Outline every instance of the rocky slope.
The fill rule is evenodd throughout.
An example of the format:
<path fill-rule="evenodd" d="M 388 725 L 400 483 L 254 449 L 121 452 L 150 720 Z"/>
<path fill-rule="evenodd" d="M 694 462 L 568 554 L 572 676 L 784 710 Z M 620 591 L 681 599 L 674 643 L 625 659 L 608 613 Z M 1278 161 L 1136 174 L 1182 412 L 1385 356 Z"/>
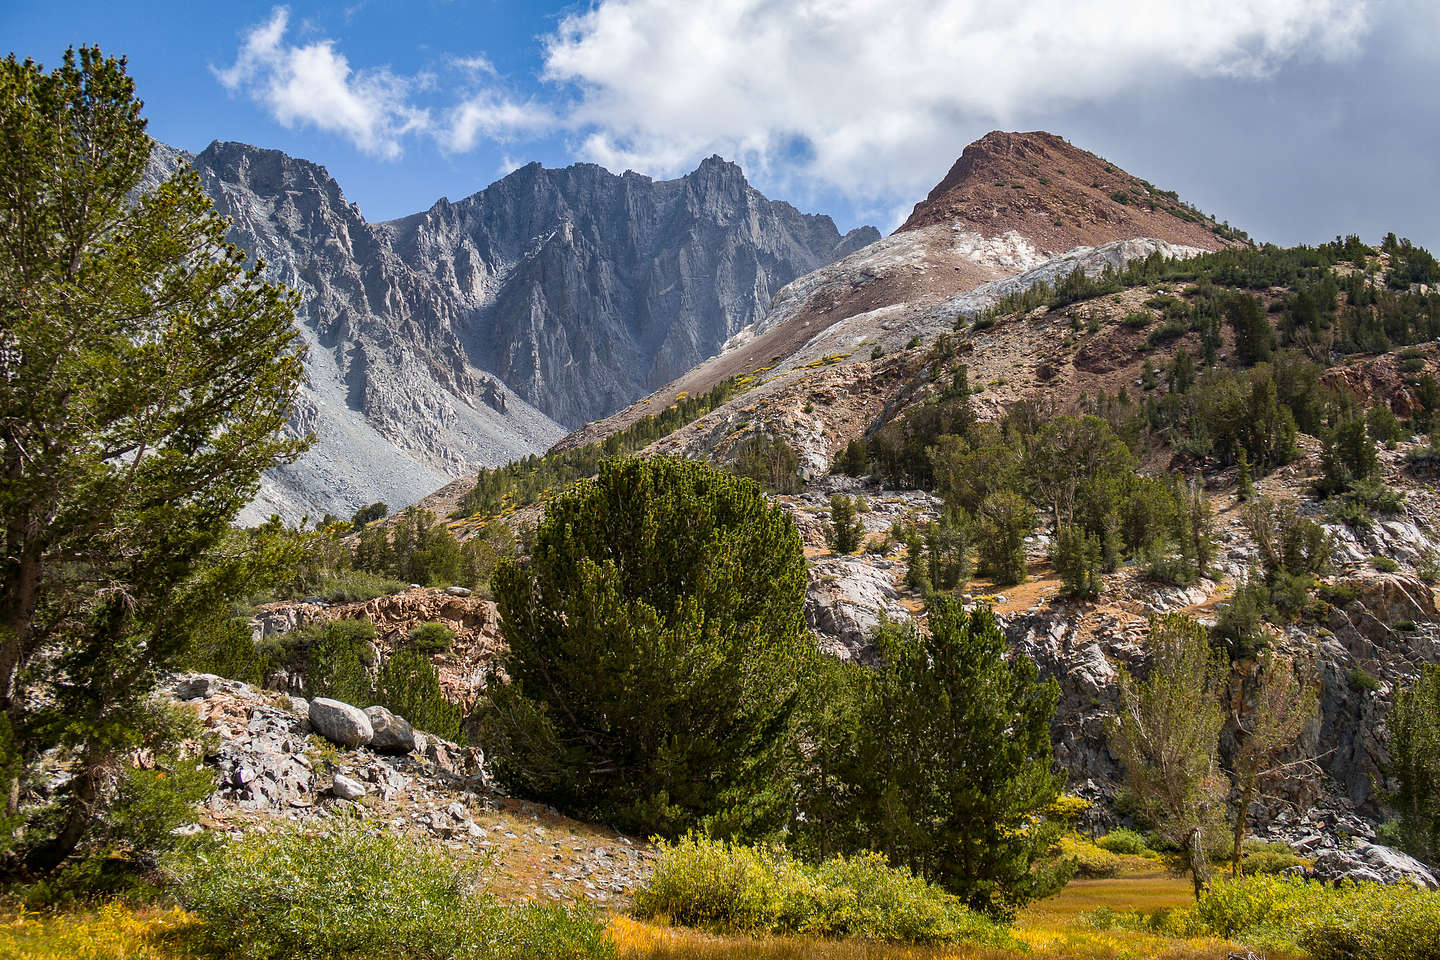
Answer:
<path fill-rule="evenodd" d="M 678 393 L 700 394 L 729 377 L 813 359 L 810 349 L 823 338 L 848 358 L 856 343 L 921 318 L 946 315 L 1014 289 L 985 287 L 994 281 L 1014 277 L 1021 286 L 1078 267 L 1100 269 L 1100 258 L 1113 264 L 1160 249 L 1212 250 L 1243 242 L 1241 235 L 1188 207 L 1174 197 L 1047 132 L 1009 133 L 996 131 L 968 146 L 944 179 L 895 234 L 798 279 L 777 293 L 769 310 L 730 339 L 720 353 L 619 414 L 566 437 L 563 446 L 589 442 L 670 404 Z M 1115 242 L 1141 240 L 1153 241 L 1150 247 L 1114 246 Z M 834 329 L 846 324 L 844 336 Z"/>
<path fill-rule="evenodd" d="M 245 144 L 216 142 L 196 156 L 158 145 L 145 181 L 152 184 L 180 162 L 191 162 L 220 213 L 232 220 L 231 240 L 268 264 L 272 276 L 301 292 L 300 327 L 309 348 L 309 377 L 292 428 L 315 433 L 316 444 L 301 462 L 271 472 L 243 520 L 348 512 L 368 501 L 406 504 L 464 472 L 542 451 L 568 428 L 608 414 L 706 358 L 768 306 L 772 293 L 794 278 L 878 238 L 872 227 L 842 237 L 828 217 L 805 215 L 752 189 L 737 166 L 713 157 L 679 180 L 655 181 L 629 172 L 619 177 L 591 164 L 550 171 L 532 163 L 471 197 L 388 223 L 369 223 L 322 166 Z"/>

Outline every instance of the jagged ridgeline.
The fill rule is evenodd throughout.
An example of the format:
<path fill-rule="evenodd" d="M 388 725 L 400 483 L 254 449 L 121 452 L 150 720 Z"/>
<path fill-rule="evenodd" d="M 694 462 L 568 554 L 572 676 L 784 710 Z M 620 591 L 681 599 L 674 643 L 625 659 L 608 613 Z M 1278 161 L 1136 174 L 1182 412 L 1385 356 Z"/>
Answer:
<path fill-rule="evenodd" d="M 481 468 L 475 487 L 465 495 L 453 517 L 492 517 L 505 514 L 548 498 L 574 482 L 594 475 L 602 459 L 635 452 L 697 419 L 741 393 L 755 382 L 753 374 L 728 378 L 705 394 L 693 397 L 682 396 L 660 414 L 648 416 L 598 442 L 570 449 L 552 451 L 542 456 L 530 456 L 497 468 Z"/>

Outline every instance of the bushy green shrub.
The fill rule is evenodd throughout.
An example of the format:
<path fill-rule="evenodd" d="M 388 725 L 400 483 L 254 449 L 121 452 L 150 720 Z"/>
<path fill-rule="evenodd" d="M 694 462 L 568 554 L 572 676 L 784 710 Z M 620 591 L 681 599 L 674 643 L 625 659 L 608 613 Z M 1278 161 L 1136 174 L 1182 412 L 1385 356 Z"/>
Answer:
<path fill-rule="evenodd" d="M 462 711 L 459 705 L 448 700 L 445 696 L 434 667 L 424 656 L 412 651 L 400 651 L 392 656 L 380 669 L 374 688 L 374 700 L 407 720 L 416 728 L 449 740 L 457 740 L 461 732 Z"/>
<path fill-rule="evenodd" d="M 1089 878 L 1110 878 L 1119 873 L 1121 862 L 1117 854 L 1083 838 L 1071 836 L 1061 837 L 1058 845 L 1061 857 L 1073 861 L 1079 876 Z"/>
<path fill-rule="evenodd" d="M 437 847 L 371 829 L 353 820 L 321 827 L 287 824 L 187 853 L 168 864 L 177 898 L 204 921 L 197 931 L 198 946 L 216 956 L 266 960 L 304 956 L 321 960 L 449 960 L 455 958 L 530 960 L 609 958 L 615 951 L 596 918 L 556 907 L 507 910 L 479 892 L 454 860 Z"/>
<path fill-rule="evenodd" d="M 865 528 L 857 515 L 858 507 L 857 502 L 844 494 L 837 493 L 832 495 L 830 502 L 829 522 L 824 526 L 825 539 L 831 549 L 840 554 L 850 554 L 858 550 L 864 540 Z"/>
<path fill-rule="evenodd" d="M 508 651 L 502 664 L 510 682 L 490 684 L 476 724 L 502 781 L 534 799 L 638 833 L 675 836 L 704 823 L 718 833 L 762 832 L 789 816 L 789 800 L 781 770 L 787 730 L 814 652 L 803 616 L 806 576 L 802 544 L 790 515 L 763 495 L 758 485 L 697 461 L 657 458 L 604 461 L 597 480 L 583 481 L 553 501 L 539 527 L 528 567 L 507 560 L 496 570 L 494 589 Z"/>
<path fill-rule="evenodd" d="M 1426 960 L 1440 955 L 1440 893 L 1408 887 L 1358 883 L 1333 887 L 1317 882 L 1269 876 L 1217 881 L 1200 896 L 1194 915 L 1208 932 L 1237 939 L 1263 950 L 1286 953 L 1304 953 L 1318 960 Z"/>
<path fill-rule="evenodd" d="M 1151 852 L 1143 835 L 1137 831 L 1127 828 L 1118 828 L 1099 838 L 1096 842 L 1097 846 L 1114 854 L 1142 856 Z"/>
<path fill-rule="evenodd" d="M 831 858 L 814 867 L 792 858 L 782 848 L 749 846 L 688 836 L 672 844 L 661 844 L 659 859 L 648 882 L 636 893 L 634 909 L 638 916 L 717 931 L 746 934 L 786 934 L 924 943 L 964 943 L 995 947 L 1015 946 L 1003 927 L 964 906 L 956 897 L 912 874 L 908 869 L 888 867 L 879 854 Z"/>
<path fill-rule="evenodd" d="M 419 654 L 437 654 L 447 651 L 455 639 L 456 633 L 442 622 L 426 622 L 417 626 L 410 631 L 408 638 L 410 648 Z"/>
<path fill-rule="evenodd" d="M 1278 874 L 1287 869 L 1304 864 L 1304 860 L 1292 853 L 1269 850 L 1255 850 L 1244 854 L 1241 861 L 1242 874 L 1248 876 Z"/>

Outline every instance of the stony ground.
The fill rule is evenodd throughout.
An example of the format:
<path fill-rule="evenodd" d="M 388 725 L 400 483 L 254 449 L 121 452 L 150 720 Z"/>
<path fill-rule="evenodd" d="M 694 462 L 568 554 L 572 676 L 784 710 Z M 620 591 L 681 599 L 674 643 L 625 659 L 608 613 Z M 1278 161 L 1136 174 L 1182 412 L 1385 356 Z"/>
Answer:
<path fill-rule="evenodd" d="M 404 754 L 381 753 L 364 747 L 347 750 L 315 734 L 307 718 L 307 701 L 216 677 L 189 675 L 178 679 L 172 691 L 176 700 L 197 715 L 210 741 L 204 760 L 216 770 L 218 786 L 196 827 L 231 833 L 266 829 L 278 820 L 308 821 L 355 815 L 401 832 L 423 836 L 485 866 L 491 890 L 503 900 L 543 899 L 611 905 L 623 904 L 646 875 L 654 854 L 645 842 L 563 817 L 551 808 L 506 795 L 489 777 L 482 754 L 426 735 L 419 750 Z"/>

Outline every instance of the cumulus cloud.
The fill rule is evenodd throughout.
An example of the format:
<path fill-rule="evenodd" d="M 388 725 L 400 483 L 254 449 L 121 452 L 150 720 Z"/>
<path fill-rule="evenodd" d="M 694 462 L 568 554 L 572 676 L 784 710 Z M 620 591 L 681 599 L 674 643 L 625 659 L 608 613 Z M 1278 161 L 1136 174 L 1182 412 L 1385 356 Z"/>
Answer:
<path fill-rule="evenodd" d="M 268 21 L 250 30 L 231 67 L 214 70 L 217 77 L 228 90 L 246 93 L 269 109 L 276 120 L 288 127 L 309 126 L 345 137 L 365 152 L 391 159 L 401 156 L 401 138 L 409 132 L 426 129 L 430 121 L 428 111 L 410 104 L 411 91 L 425 80 L 394 75 L 387 68 L 354 71 L 329 39 L 298 45 L 284 42 L 290 15 L 285 7 L 276 8 Z"/>
<path fill-rule="evenodd" d="M 441 147 L 450 152 L 465 153 L 476 147 L 483 138 L 492 141 L 504 141 L 544 133 L 556 124 L 556 118 L 547 107 L 533 102 L 520 102 L 494 90 L 480 90 L 447 112 L 445 126 L 435 132 Z"/>
<path fill-rule="evenodd" d="M 531 101 L 519 101 L 498 87 L 498 73 L 484 54 L 452 58 L 448 65 L 465 78 L 456 88 L 460 101 L 434 109 L 416 104 L 417 97 L 438 87 L 435 75 L 427 71 L 401 76 L 384 67 L 355 71 L 331 39 L 299 44 L 286 42 L 289 9 L 277 6 L 267 21 L 250 29 L 231 67 L 212 70 L 225 88 L 250 95 L 286 127 L 308 126 L 344 137 L 364 152 L 391 160 L 401 156 L 406 135 L 423 134 L 434 139 L 445 151 L 470 151 L 484 138 L 503 140 L 540 133 L 555 124 L 550 110 Z"/>
<path fill-rule="evenodd" d="M 567 115 L 580 153 L 611 167 L 673 173 L 713 150 L 763 169 L 776 165 L 873 198 L 926 186 L 957 154 L 956 129 L 974 131 L 977 124 L 1009 125 L 1032 110 L 1113 97 L 1138 85 L 1217 77 L 1264 78 L 1291 60 L 1352 56 L 1370 21 L 1367 0 L 922 0 L 709 0 L 602 0 L 589 10 L 566 17 L 546 43 L 544 76 L 577 96 Z"/>

